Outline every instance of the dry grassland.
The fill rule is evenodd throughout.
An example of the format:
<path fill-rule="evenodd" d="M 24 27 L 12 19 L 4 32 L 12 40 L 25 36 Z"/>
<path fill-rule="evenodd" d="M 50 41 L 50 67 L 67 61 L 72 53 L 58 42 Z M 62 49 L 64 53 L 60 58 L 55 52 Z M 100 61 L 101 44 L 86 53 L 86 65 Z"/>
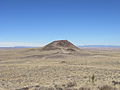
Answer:
<path fill-rule="evenodd" d="M 81 48 L 81 50 L 77 53 L 68 53 L 66 54 L 62 53 L 58 53 L 58 51 L 57 50 L 43 51 L 39 48 L 30 48 L 28 49 L 0 49 L 0 90 L 120 90 L 120 49 L 118 48 Z"/>

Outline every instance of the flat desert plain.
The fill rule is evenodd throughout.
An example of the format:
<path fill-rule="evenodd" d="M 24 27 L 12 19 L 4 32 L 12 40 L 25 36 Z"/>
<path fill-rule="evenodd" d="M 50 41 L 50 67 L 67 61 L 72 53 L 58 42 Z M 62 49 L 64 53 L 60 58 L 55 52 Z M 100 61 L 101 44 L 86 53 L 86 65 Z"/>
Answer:
<path fill-rule="evenodd" d="M 35 48 L 9 49 L 0 49 L 0 90 L 120 90 L 120 48 L 84 48 L 82 47 L 77 53 L 73 51 L 72 53 L 61 53 L 57 51 L 59 50 L 43 50 L 40 48 Z"/>

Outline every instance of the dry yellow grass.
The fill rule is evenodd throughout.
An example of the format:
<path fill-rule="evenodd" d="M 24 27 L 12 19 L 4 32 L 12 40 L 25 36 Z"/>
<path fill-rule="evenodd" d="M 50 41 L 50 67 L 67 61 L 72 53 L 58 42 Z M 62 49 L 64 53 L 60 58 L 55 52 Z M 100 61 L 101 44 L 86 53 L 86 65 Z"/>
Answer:
<path fill-rule="evenodd" d="M 99 88 L 103 86 L 104 85 L 109 85 L 109 86 L 117 88 L 117 90 L 120 90 L 120 84 L 113 85 L 112 81 L 120 82 L 120 50 L 118 47 L 117 49 L 111 48 L 91 48 L 93 49 L 87 48 L 81 48 L 81 50 L 77 53 L 67 54 L 57 53 L 58 51 L 57 50 L 43 51 L 39 48 L 32 48 L 30 49 L 1 49 L 0 52 L 0 90 L 13 90 L 29 86 L 34 86 L 38 85 L 48 87 L 54 87 L 55 89 L 55 85 L 63 87 L 64 86 L 71 82 L 77 83 L 75 84 L 77 85 L 73 86 L 74 88 L 87 87 L 91 88 L 91 90 L 102 90 L 102 89 Z M 92 78 L 93 74 L 94 76 L 94 81 Z M 103 90 L 107 90 L 108 89 L 104 89 Z M 85 89 L 80 89 L 83 90 Z"/>

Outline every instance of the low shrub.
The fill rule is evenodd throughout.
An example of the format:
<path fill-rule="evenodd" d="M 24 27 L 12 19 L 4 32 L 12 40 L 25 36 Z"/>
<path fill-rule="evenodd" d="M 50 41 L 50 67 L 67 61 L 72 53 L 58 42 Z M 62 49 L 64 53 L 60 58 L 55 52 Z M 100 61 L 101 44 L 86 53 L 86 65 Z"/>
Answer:
<path fill-rule="evenodd" d="M 98 90 L 118 90 L 116 88 L 106 85 L 105 85 L 101 87 L 97 87 L 100 89 Z"/>

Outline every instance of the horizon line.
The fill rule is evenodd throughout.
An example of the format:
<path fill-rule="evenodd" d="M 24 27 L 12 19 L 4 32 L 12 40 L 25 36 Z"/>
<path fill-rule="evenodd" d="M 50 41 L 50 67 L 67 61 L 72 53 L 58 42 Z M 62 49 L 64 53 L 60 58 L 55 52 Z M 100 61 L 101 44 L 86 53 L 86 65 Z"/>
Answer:
<path fill-rule="evenodd" d="M 0 42 L 0 47 L 41 47 L 46 45 L 47 43 L 46 44 L 44 43 L 45 44 L 41 43 L 37 43 L 23 42 Z M 113 46 L 120 47 L 120 45 L 110 44 L 80 44 L 75 46 L 81 47 L 84 46 L 82 47 L 87 46 Z M 73 42 L 73 44 L 74 44 L 74 43 Z"/>

